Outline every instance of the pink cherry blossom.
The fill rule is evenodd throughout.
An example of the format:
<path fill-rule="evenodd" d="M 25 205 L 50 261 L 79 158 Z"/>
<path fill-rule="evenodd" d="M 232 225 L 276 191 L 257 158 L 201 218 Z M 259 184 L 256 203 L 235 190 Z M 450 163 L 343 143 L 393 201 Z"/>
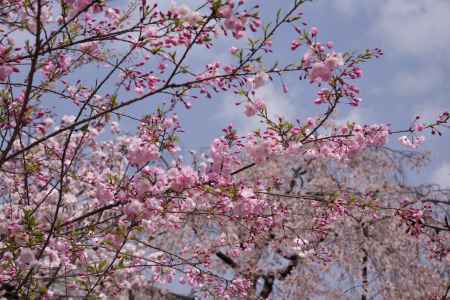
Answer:
<path fill-rule="evenodd" d="M 399 142 L 403 145 L 414 149 L 425 142 L 425 137 L 423 136 L 419 136 L 410 138 L 406 136 L 402 136 L 399 138 Z"/>
<path fill-rule="evenodd" d="M 20 250 L 20 254 L 17 259 L 17 262 L 21 268 L 27 268 L 32 266 L 37 263 L 35 255 L 32 249 L 28 248 L 23 248 Z"/>
<path fill-rule="evenodd" d="M 330 55 L 325 61 L 325 63 L 330 70 L 334 70 L 338 67 L 340 67 L 344 65 L 344 60 L 342 55 L 334 53 L 335 54 Z"/>
<path fill-rule="evenodd" d="M 327 82 L 331 79 L 332 75 L 332 71 L 325 63 L 321 62 L 318 62 L 313 64 L 309 75 L 309 78 L 311 82 L 318 82 L 322 81 L 323 82 Z"/>
<path fill-rule="evenodd" d="M 0 65 L 0 81 L 6 81 L 9 76 L 14 72 L 13 68 L 7 65 Z"/>
<path fill-rule="evenodd" d="M 255 115 L 257 112 L 258 111 L 255 105 L 251 103 L 247 103 L 245 106 L 245 114 L 247 117 L 251 117 Z"/>
<path fill-rule="evenodd" d="M 269 79 L 269 77 L 267 73 L 261 71 L 259 72 L 258 72 L 254 78 L 253 83 L 254 88 L 257 89 L 265 85 Z"/>
<path fill-rule="evenodd" d="M 103 184 L 99 184 L 101 185 L 98 185 L 95 196 L 100 202 L 105 203 L 112 201 L 114 199 L 114 195 L 112 189 Z"/>
<path fill-rule="evenodd" d="M 127 157 L 130 163 L 139 166 L 141 166 L 151 161 L 159 158 L 159 150 L 156 145 L 147 143 L 141 139 L 137 138 L 132 140 L 129 146 L 129 149 Z"/>

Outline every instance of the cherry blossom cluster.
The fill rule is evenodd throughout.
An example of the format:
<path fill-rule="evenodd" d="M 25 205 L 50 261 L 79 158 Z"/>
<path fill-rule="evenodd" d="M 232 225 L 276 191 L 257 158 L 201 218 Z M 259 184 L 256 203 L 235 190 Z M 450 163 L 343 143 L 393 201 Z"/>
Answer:
<path fill-rule="evenodd" d="M 395 132 L 386 124 L 333 124 L 333 117 L 343 104 L 360 105 L 359 88 L 354 82 L 363 76 L 362 63 L 382 55 L 381 49 L 368 50 L 360 54 L 336 51 L 332 40 L 323 45 L 317 40 L 319 30 L 306 24 L 300 11 L 304 0 L 290 0 L 292 8 L 285 13 L 279 12 L 271 25 L 261 19 L 260 10 L 265 1 L 222 0 L 206 1 L 197 7 L 175 3 L 165 10 L 152 1 L 136 1 L 125 7 L 115 7 L 113 2 L 84 0 L 46 1 L 34 0 L 20 1 L 0 0 L 0 289 L 0 298 L 51 299 L 69 298 L 100 299 L 120 298 L 125 291 L 149 293 L 149 287 L 164 288 L 175 283 L 188 286 L 196 298 L 251 299 L 268 298 L 279 283 L 286 292 L 299 285 L 288 283 L 301 277 L 300 262 L 330 264 L 337 256 L 329 245 L 329 238 L 341 230 L 363 226 L 394 218 L 418 239 L 427 234 L 435 253 L 446 248 L 426 230 L 434 226 L 443 232 L 447 227 L 426 222 L 437 220 L 431 207 L 407 203 L 389 207 L 384 198 L 368 190 L 381 188 L 399 193 L 405 190 L 390 177 L 389 158 L 371 153 L 386 146 L 390 135 L 405 132 L 411 136 L 400 137 L 400 143 L 414 148 L 425 140 L 414 134 L 428 129 L 440 135 L 450 120 L 448 112 L 442 113 L 435 122 L 427 123 L 416 120 L 409 130 Z M 201 153 L 190 152 L 183 139 L 189 124 L 184 124 L 178 112 L 227 93 L 237 98 L 237 111 L 243 107 L 244 116 L 261 121 L 260 129 L 246 133 L 240 132 L 230 125 Z M 310 100 L 323 112 L 294 122 L 282 116 L 272 117 L 267 100 L 257 96 L 258 90 L 275 82 L 275 76 L 299 78 L 315 90 L 318 98 Z M 288 47 L 295 56 L 291 62 L 271 67 L 264 54 L 276 53 L 276 35 L 285 28 L 298 36 Z M 218 60 L 217 55 L 198 57 L 193 52 L 208 52 L 228 42 L 225 61 Z M 288 86 L 282 82 L 279 90 L 287 94 Z M 382 163 L 389 172 L 378 172 Z M 280 261 L 279 265 L 271 265 L 270 259 Z M 126 128 L 129 123 L 137 124 L 133 129 Z M 246 38 L 249 46 L 241 46 Z M 363 163 L 367 156 L 371 165 Z M 137 106 L 139 114 L 132 114 Z"/>

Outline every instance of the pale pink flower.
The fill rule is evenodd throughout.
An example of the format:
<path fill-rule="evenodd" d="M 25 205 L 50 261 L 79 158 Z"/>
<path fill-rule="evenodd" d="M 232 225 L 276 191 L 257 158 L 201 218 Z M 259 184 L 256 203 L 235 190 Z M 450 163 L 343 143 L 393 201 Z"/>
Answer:
<path fill-rule="evenodd" d="M 129 147 L 127 158 L 132 165 L 142 166 L 150 161 L 155 160 L 159 158 L 159 150 L 157 146 L 153 144 L 149 144 L 145 142 L 138 138 L 134 139 Z"/>
<path fill-rule="evenodd" d="M 157 37 L 157 30 L 155 28 L 151 27 L 146 27 L 143 32 L 144 36 L 148 38 L 152 38 Z"/>
<path fill-rule="evenodd" d="M 231 17 L 232 13 L 232 6 L 230 5 L 226 5 L 222 7 L 221 7 L 219 11 L 220 15 L 223 17 L 227 18 Z"/>
<path fill-rule="evenodd" d="M 54 62 L 49 61 L 43 66 L 42 70 L 44 74 L 46 77 L 50 77 L 52 73 L 53 73 L 56 68 L 56 66 L 52 63 Z"/>
<path fill-rule="evenodd" d="M 58 67 L 62 70 L 60 71 L 66 72 L 68 71 L 70 67 L 72 62 L 72 58 L 71 57 L 67 55 L 61 54 L 62 55 L 58 56 Z"/>
<path fill-rule="evenodd" d="M 234 47 L 229 48 L 231 49 L 229 50 L 232 55 L 234 55 L 238 53 L 239 49 L 238 48 L 233 46 Z"/>
<path fill-rule="evenodd" d="M 300 47 L 301 44 L 300 41 L 296 40 L 293 40 L 291 43 L 291 50 L 293 51 L 297 49 L 299 47 Z"/>
<path fill-rule="evenodd" d="M 62 122 L 66 125 L 72 124 L 75 121 L 76 117 L 72 115 L 64 115 L 61 120 L 62 120 Z"/>
<path fill-rule="evenodd" d="M 325 60 L 325 64 L 332 70 L 336 69 L 336 68 L 344 65 L 344 60 L 342 54 L 332 54 Z"/>
<path fill-rule="evenodd" d="M 194 170 L 190 167 L 182 167 L 181 169 L 175 168 L 170 169 L 168 172 L 169 177 L 171 178 L 171 188 L 175 191 L 179 192 L 186 188 L 187 188 L 194 184 L 197 180 L 197 175 Z"/>
<path fill-rule="evenodd" d="M 90 55 L 94 56 L 98 54 L 99 52 L 98 43 L 96 42 L 87 42 L 80 45 L 80 50 Z"/>
<path fill-rule="evenodd" d="M 311 82 L 315 82 L 319 81 L 327 82 L 331 79 L 332 73 L 332 71 L 325 63 L 321 62 L 317 62 L 312 65 L 312 68 L 309 75 L 309 78 Z"/>
<path fill-rule="evenodd" d="M 263 100 L 261 99 L 257 99 L 255 102 L 255 108 L 259 111 L 265 110 L 266 108 L 266 106 Z"/>
<path fill-rule="evenodd" d="M 257 162 L 261 162 L 268 158 L 272 151 L 271 147 L 271 143 L 268 141 L 261 141 L 263 142 L 250 143 L 246 145 L 246 149 L 250 156 Z"/>
<path fill-rule="evenodd" d="M 6 81 L 7 77 L 14 72 L 13 68 L 7 65 L 0 65 L 0 81 Z"/>
<path fill-rule="evenodd" d="M 311 49 L 307 49 L 309 50 L 303 55 L 302 59 L 302 63 L 305 67 L 309 67 L 311 64 L 314 54 L 312 50 Z"/>
<path fill-rule="evenodd" d="M 245 106 L 245 110 L 244 112 L 247 117 L 251 117 L 255 115 L 257 112 L 257 110 L 255 106 L 251 103 L 247 103 Z"/>
<path fill-rule="evenodd" d="M 105 10 L 105 16 L 110 19 L 114 21 L 118 21 L 120 19 L 121 15 L 120 16 L 120 11 L 119 9 L 111 8 L 110 7 Z M 86 0 L 90 2 L 92 0 Z"/>
<path fill-rule="evenodd" d="M 22 267 L 28 267 L 32 266 L 37 262 L 36 259 L 34 252 L 29 248 L 22 248 L 19 256 L 17 259 L 17 263 Z"/>
<path fill-rule="evenodd" d="M 266 107 L 264 102 L 260 99 L 259 99 L 254 102 L 256 103 L 247 103 L 245 106 L 245 110 L 244 112 L 246 116 L 251 117 L 255 115 L 258 111 L 261 111 L 265 109 Z"/>
<path fill-rule="evenodd" d="M 403 145 L 409 147 L 413 149 L 417 148 L 417 147 L 425 142 L 425 138 L 426 137 L 422 136 L 415 137 L 411 139 L 406 136 L 402 136 L 399 138 L 399 142 Z"/>
<path fill-rule="evenodd" d="M 134 218 L 139 215 L 143 208 L 143 204 L 137 200 L 132 200 L 131 203 L 130 203 L 123 208 L 124 211 L 127 216 L 131 218 Z"/>
<path fill-rule="evenodd" d="M 224 23 L 225 28 L 231 30 L 236 29 L 234 28 L 239 27 L 240 22 L 239 19 L 234 16 L 230 16 L 232 17 L 227 18 Z"/>
<path fill-rule="evenodd" d="M 415 125 L 415 131 L 421 132 L 422 131 L 426 128 L 425 127 L 423 124 L 419 124 L 419 123 Z"/>
<path fill-rule="evenodd" d="M 307 126 L 310 127 L 314 127 L 316 126 L 316 122 L 314 118 L 308 117 L 307 120 Z"/>
<path fill-rule="evenodd" d="M 107 203 L 113 200 L 114 199 L 114 195 L 111 189 L 105 185 L 103 184 L 99 184 L 95 195 L 98 200 L 103 203 Z"/>
<path fill-rule="evenodd" d="M 255 198 L 256 196 L 253 190 L 249 188 L 243 188 L 240 193 L 242 197 L 247 198 Z"/>
<path fill-rule="evenodd" d="M 254 78 L 253 85 L 255 89 L 259 88 L 265 85 L 265 84 L 269 79 L 269 75 L 266 73 L 261 71 L 259 72 L 258 72 Z"/>

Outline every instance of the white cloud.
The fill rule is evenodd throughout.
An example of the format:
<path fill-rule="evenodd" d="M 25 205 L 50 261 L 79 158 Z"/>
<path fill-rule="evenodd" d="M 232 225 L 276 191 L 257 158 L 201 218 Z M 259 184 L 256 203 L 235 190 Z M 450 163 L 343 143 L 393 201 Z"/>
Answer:
<path fill-rule="evenodd" d="M 278 116 L 289 118 L 294 115 L 294 111 L 292 105 L 289 101 L 288 97 L 283 93 L 282 88 L 275 85 L 271 83 L 260 88 L 256 92 L 256 98 L 260 98 L 264 100 L 268 109 L 269 114 L 271 118 Z"/>
<path fill-rule="evenodd" d="M 447 50 L 450 45 L 450 34 L 448 34 L 448 28 L 450 28 L 450 1 L 446 0 L 386 0 L 382 1 L 364 0 L 335 0 L 335 5 L 336 11 L 349 17 L 362 13 L 370 15 L 371 28 L 369 30 L 370 36 L 379 41 L 386 42 L 401 53 L 418 56 L 427 55 L 430 60 L 443 59 L 448 59 Z"/>
<path fill-rule="evenodd" d="M 446 188 L 450 188 L 450 163 L 445 163 L 439 167 L 433 174 L 432 177 L 433 183 L 439 184 L 441 187 Z"/>
<path fill-rule="evenodd" d="M 443 86 L 445 75 L 438 67 L 433 67 L 427 66 L 414 71 L 410 70 L 400 72 L 395 75 L 392 82 L 392 89 L 397 95 L 404 96 L 421 96 L 433 91 L 437 87 Z"/>
<path fill-rule="evenodd" d="M 292 118 L 295 114 L 295 108 L 286 95 L 282 92 L 281 87 L 278 87 L 271 83 L 270 83 L 257 90 L 255 99 L 261 98 L 265 103 L 270 117 L 274 120 L 278 115 L 288 119 Z M 222 118 L 231 121 L 236 128 L 243 133 L 251 131 L 261 127 L 260 119 L 257 117 L 247 117 L 244 113 L 244 103 L 237 107 L 235 103 L 243 100 L 236 97 L 228 96 L 223 101 L 221 113 L 216 114 L 213 118 Z"/>
<path fill-rule="evenodd" d="M 393 46 L 405 53 L 416 55 L 431 55 L 429 59 L 435 59 L 437 55 L 442 55 L 450 45 L 450 36 L 447 29 L 450 28 L 450 2 L 446 0 L 391 0 L 378 6 L 381 8 L 380 15 L 372 32 L 372 34 L 386 40 Z"/>
<path fill-rule="evenodd" d="M 447 50 L 450 45 L 450 36 L 447 29 L 450 28 L 450 1 L 446 0 L 386 0 L 382 1 L 366 0 L 334 0 L 335 10 L 346 17 L 351 17 L 362 13 L 370 15 L 369 21 L 371 25 L 369 31 L 371 37 L 379 41 L 387 42 L 391 46 L 403 53 L 407 54 L 420 56 L 425 54 L 430 55 L 430 59 L 434 60 L 439 56 L 448 60 Z"/>
<path fill-rule="evenodd" d="M 446 68 L 450 62 L 449 50 L 450 46 L 450 1 L 444 0 L 334 0 L 334 5 L 337 12 L 347 19 L 362 16 L 367 16 L 367 37 L 372 45 L 377 45 L 385 49 L 388 58 L 396 63 L 398 68 L 402 68 L 405 70 L 394 75 L 389 90 L 399 96 L 422 96 L 426 94 L 430 94 L 444 86 L 445 77 L 448 76 Z M 407 62 L 414 58 L 413 66 Z M 391 77 L 393 73 L 388 73 L 386 77 Z"/>
<path fill-rule="evenodd" d="M 334 3 L 335 7 L 338 12 L 347 16 L 352 16 L 356 14 L 357 14 L 358 10 L 362 8 L 361 4 L 363 4 L 363 0 L 335 0 Z"/>
<path fill-rule="evenodd" d="M 350 122 L 350 123 L 354 122 L 358 124 L 362 124 L 367 123 L 367 112 L 366 112 L 361 108 L 356 108 L 358 109 L 353 109 L 347 114 L 337 118 L 336 123 L 336 124 L 341 126 L 346 124 Z"/>

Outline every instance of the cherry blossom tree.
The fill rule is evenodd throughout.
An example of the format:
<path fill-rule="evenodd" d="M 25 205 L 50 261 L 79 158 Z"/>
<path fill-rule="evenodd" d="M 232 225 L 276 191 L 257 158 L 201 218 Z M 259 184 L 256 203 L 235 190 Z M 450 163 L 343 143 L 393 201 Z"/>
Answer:
<path fill-rule="evenodd" d="M 0 219 L 0 294 L 7 299 L 107 299 L 140 294 L 156 298 L 173 296 L 182 287 L 189 287 L 192 297 L 203 299 L 240 299 L 275 298 L 296 299 L 327 296 L 334 298 L 360 297 L 411 298 L 430 297 L 445 299 L 449 294 L 448 257 L 448 192 L 433 186 L 411 187 L 401 180 L 403 162 L 421 164 L 421 155 L 386 148 L 389 136 L 412 149 L 425 142 L 425 134 L 442 135 L 450 118 L 448 111 L 427 122 L 418 117 L 404 130 L 392 130 L 388 124 L 334 124 L 334 115 L 343 107 L 358 107 L 361 101 L 357 80 L 363 76 L 363 63 L 383 55 L 379 48 L 358 53 L 336 51 L 333 42 L 321 41 L 318 28 L 309 25 L 301 9 L 307 0 L 292 0 L 266 21 L 259 14 L 265 1 L 210 0 L 198 5 L 175 3 L 168 7 L 154 1 L 132 1 L 123 6 L 100 0 L 0 0 Z M 175 112 L 230 93 L 236 100 L 236 112 L 261 122 L 260 129 L 245 134 L 228 125 L 211 143 L 208 150 L 183 159 L 181 145 L 184 132 L 190 129 Z M 295 78 L 314 89 L 317 96 L 309 102 L 322 110 L 322 114 L 293 122 L 281 116 L 274 117 L 256 91 L 276 79 Z M 275 62 L 268 58 L 281 47 L 292 49 L 292 60 Z M 281 30 L 296 36 L 289 45 L 275 43 Z M 213 52 L 225 44 L 229 60 L 218 61 Z M 147 110 L 137 118 L 131 110 L 144 104 Z M 123 125 L 132 121 L 138 125 L 129 133 Z M 285 94 L 289 87 L 282 82 L 278 91 Z M 336 283 L 345 278 L 345 288 Z"/>
<path fill-rule="evenodd" d="M 284 224 L 285 231 L 268 231 L 263 246 L 258 247 L 257 257 L 250 261 L 248 256 L 241 257 L 244 261 L 235 262 L 235 266 L 249 265 L 259 285 L 254 286 L 262 299 L 272 294 L 272 299 L 301 299 L 314 298 L 337 299 L 367 299 L 371 298 L 392 299 L 441 299 L 448 291 L 448 277 L 445 242 L 448 237 L 448 230 L 444 224 L 438 232 L 432 224 L 444 220 L 448 210 L 449 191 L 433 185 L 405 186 L 404 169 L 410 167 L 421 167 L 426 161 L 426 155 L 414 152 L 394 150 L 384 147 L 371 147 L 356 157 L 344 162 L 327 159 L 302 159 L 286 161 L 273 161 L 270 167 L 284 174 L 283 178 L 292 178 L 274 192 L 270 192 L 273 201 L 280 202 L 288 211 L 297 212 Z M 429 203 L 439 203 L 444 205 L 441 209 L 433 207 Z M 437 252 L 433 244 L 438 240 L 442 243 Z M 289 241 L 297 243 L 289 246 L 285 244 L 287 235 Z"/>

